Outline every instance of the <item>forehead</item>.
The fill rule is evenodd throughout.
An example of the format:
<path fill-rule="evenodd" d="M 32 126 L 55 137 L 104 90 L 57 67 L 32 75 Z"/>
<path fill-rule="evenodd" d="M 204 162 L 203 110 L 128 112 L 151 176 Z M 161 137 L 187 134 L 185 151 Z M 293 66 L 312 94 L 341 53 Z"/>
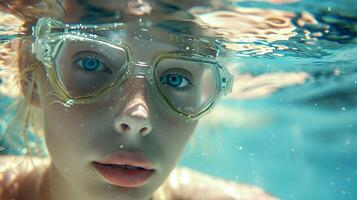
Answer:
<path fill-rule="evenodd" d="M 108 39 L 108 41 L 120 40 L 126 42 L 131 49 L 136 54 L 146 51 L 145 55 L 138 55 L 142 57 L 146 55 L 154 53 L 156 51 L 178 51 L 189 54 L 195 54 L 215 56 L 217 52 L 211 45 L 203 44 L 203 42 L 193 42 L 200 36 L 201 28 L 195 21 L 195 17 L 187 10 L 194 5 L 200 5 L 207 1 L 165 0 L 166 1 L 157 0 L 119 0 L 105 0 L 101 1 L 93 0 L 64 0 L 62 6 L 64 13 L 61 17 L 55 17 L 66 24 L 102 24 L 119 23 L 123 25 L 116 29 L 103 31 L 90 30 L 92 34 L 98 35 Z M 176 36 L 180 34 L 191 37 L 197 37 L 194 40 L 187 38 Z"/>
<path fill-rule="evenodd" d="M 125 44 L 130 50 L 133 56 L 142 59 L 146 58 L 148 59 L 161 53 L 172 52 L 193 55 L 193 54 L 203 56 L 215 57 L 217 53 L 217 50 L 207 43 L 201 41 L 193 37 L 185 37 L 179 34 L 173 34 L 159 28 L 152 26 L 151 27 L 143 26 L 138 22 L 132 22 L 130 23 L 125 23 L 114 26 L 108 24 L 110 28 L 100 28 L 101 24 L 94 25 L 95 28 L 86 28 L 87 24 L 81 24 L 82 29 L 71 29 L 74 33 L 79 32 L 83 35 L 99 36 L 107 41 L 107 42 L 115 44 L 119 42 Z M 77 25 L 72 24 L 71 26 L 76 27 Z"/>
<path fill-rule="evenodd" d="M 127 29 L 123 29 L 119 30 L 95 31 L 95 34 L 107 39 L 110 42 L 120 42 L 125 44 L 129 49 L 133 58 L 137 60 L 148 60 L 155 56 L 164 52 L 175 52 L 180 50 L 179 46 L 175 42 L 159 38 L 160 34 L 158 33 L 154 33 L 150 31 L 145 31 L 139 30 L 132 32 Z"/>

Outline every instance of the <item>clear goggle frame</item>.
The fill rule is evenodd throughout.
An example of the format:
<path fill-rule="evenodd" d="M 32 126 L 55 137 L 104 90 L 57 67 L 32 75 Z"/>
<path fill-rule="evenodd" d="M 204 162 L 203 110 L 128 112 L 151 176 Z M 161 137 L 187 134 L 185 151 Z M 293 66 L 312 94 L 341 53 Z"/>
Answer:
<path fill-rule="evenodd" d="M 35 39 L 32 48 L 32 52 L 45 67 L 47 75 L 52 86 L 65 106 L 70 106 L 74 104 L 88 104 L 99 100 L 111 89 L 116 87 L 131 76 L 141 76 L 147 79 L 152 89 L 164 105 L 180 117 L 186 119 L 197 119 L 210 111 L 220 97 L 232 91 L 233 81 L 233 75 L 218 63 L 217 57 L 205 56 L 198 54 L 189 54 L 185 52 L 170 52 L 162 53 L 149 63 L 134 62 L 129 46 L 123 41 L 113 41 L 96 34 L 88 34 L 90 29 L 105 31 L 120 28 L 121 24 L 116 23 L 92 25 L 66 24 L 51 18 L 40 18 L 34 29 L 33 35 Z"/>

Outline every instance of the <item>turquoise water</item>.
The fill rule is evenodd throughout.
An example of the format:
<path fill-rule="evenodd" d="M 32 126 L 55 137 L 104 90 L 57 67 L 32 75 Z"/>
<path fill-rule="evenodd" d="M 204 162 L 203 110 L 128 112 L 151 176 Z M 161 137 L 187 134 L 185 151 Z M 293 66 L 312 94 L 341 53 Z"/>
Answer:
<path fill-rule="evenodd" d="M 228 98 L 219 103 L 217 110 L 227 108 L 237 115 L 219 116 L 219 120 L 205 119 L 199 125 L 195 136 L 197 147 L 188 145 L 179 165 L 187 166 L 209 174 L 240 182 L 259 186 L 281 199 L 294 200 L 309 199 L 338 200 L 357 199 L 357 145 L 357 45 L 357 9 L 355 0 L 329 1 L 305 1 L 293 3 L 277 4 L 248 1 L 234 3 L 227 1 L 227 6 L 241 8 L 259 8 L 263 10 L 273 9 L 293 13 L 297 16 L 291 18 L 291 24 L 297 28 L 292 31 L 295 35 L 286 40 L 279 39 L 274 41 L 261 40 L 233 42 L 223 38 L 218 39 L 220 43 L 255 44 L 270 48 L 277 44 L 288 48 L 274 48 L 273 52 L 258 54 L 256 49 L 228 50 L 223 48 L 222 52 L 229 56 L 223 62 L 240 65 L 234 69 L 236 74 L 248 74 L 254 77 L 268 76 L 270 81 L 254 80 L 249 84 L 257 83 L 252 87 L 246 87 L 244 91 L 258 89 L 287 77 L 285 83 L 294 78 L 288 76 L 294 73 L 305 73 L 302 83 L 280 85 L 264 95 L 247 98 Z M 316 18 L 317 24 L 298 26 L 298 18 L 304 10 Z M 324 33 L 315 40 L 307 39 L 304 31 Z M 0 103 L 2 109 L 11 100 L 2 96 Z M 238 80 L 237 84 L 248 84 Z M 11 153 L 4 150 L 3 153 Z"/>
<path fill-rule="evenodd" d="M 206 148 L 201 147 L 183 157 L 181 164 L 221 177 L 261 186 L 281 199 L 297 200 L 306 199 L 340 200 L 357 199 L 357 144 L 357 49 L 356 42 L 357 12 L 356 1 L 304 1 L 299 3 L 280 5 L 245 2 L 238 6 L 269 8 L 288 10 L 298 13 L 302 11 L 308 11 L 315 15 L 318 20 L 329 18 L 334 30 L 330 32 L 330 36 L 319 38 L 316 45 L 305 45 L 299 42 L 300 34 L 286 41 L 277 43 L 298 47 L 299 51 L 282 51 L 283 57 L 279 57 L 268 55 L 256 57 L 252 56 L 245 58 L 234 58 L 238 62 L 244 62 L 238 72 L 261 75 L 277 72 L 306 72 L 310 75 L 302 85 L 286 86 L 271 95 L 261 98 L 245 100 L 224 100 L 221 105 L 235 109 L 239 112 L 243 111 L 246 117 L 242 123 L 249 121 L 256 122 L 255 126 L 243 127 L 236 127 L 220 123 L 212 134 L 212 127 L 202 123 L 198 131 L 197 140 L 203 137 L 208 140 Z M 323 13 L 324 9 L 340 10 L 339 12 L 350 16 L 345 18 L 336 15 Z M 262 118 L 265 120 L 255 120 Z"/>

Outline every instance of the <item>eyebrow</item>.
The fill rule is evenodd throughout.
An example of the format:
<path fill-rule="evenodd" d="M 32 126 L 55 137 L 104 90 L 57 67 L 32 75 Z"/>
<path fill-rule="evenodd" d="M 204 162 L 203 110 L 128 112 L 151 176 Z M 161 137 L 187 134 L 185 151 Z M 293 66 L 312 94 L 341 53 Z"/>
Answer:
<path fill-rule="evenodd" d="M 96 4 L 96 1 L 78 0 L 77 0 L 84 10 L 85 15 L 81 16 L 78 20 L 79 22 L 86 23 L 100 23 L 107 22 L 105 23 L 116 22 L 123 22 L 123 18 L 124 10 L 123 12 L 124 7 L 120 6 L 114 10 L 105 9 L 105 8 L 99 6 L 99 4 Z M 122 2 L 118 1 L 118 5 L 122 5 L 120 3 Z"/>

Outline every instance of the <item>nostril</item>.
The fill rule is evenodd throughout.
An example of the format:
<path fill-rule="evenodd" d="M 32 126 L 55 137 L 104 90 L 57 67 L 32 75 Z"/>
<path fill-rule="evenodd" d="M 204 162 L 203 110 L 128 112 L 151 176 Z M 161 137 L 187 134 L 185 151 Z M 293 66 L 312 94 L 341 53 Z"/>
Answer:
<path fill-rule="evenodd" d="M 149 133 L 149 129 L 146 127 L 145 127 L 140 130 L 140 134 L 143 136 L 147 135 Z"/>
<path fill-rule="evenodd" d="M 130 129 L 129 125 L 128 125 L 124 123 L 120 125 L 122 126 L 121 127 L 124 132 L 130 131 Z"/>

